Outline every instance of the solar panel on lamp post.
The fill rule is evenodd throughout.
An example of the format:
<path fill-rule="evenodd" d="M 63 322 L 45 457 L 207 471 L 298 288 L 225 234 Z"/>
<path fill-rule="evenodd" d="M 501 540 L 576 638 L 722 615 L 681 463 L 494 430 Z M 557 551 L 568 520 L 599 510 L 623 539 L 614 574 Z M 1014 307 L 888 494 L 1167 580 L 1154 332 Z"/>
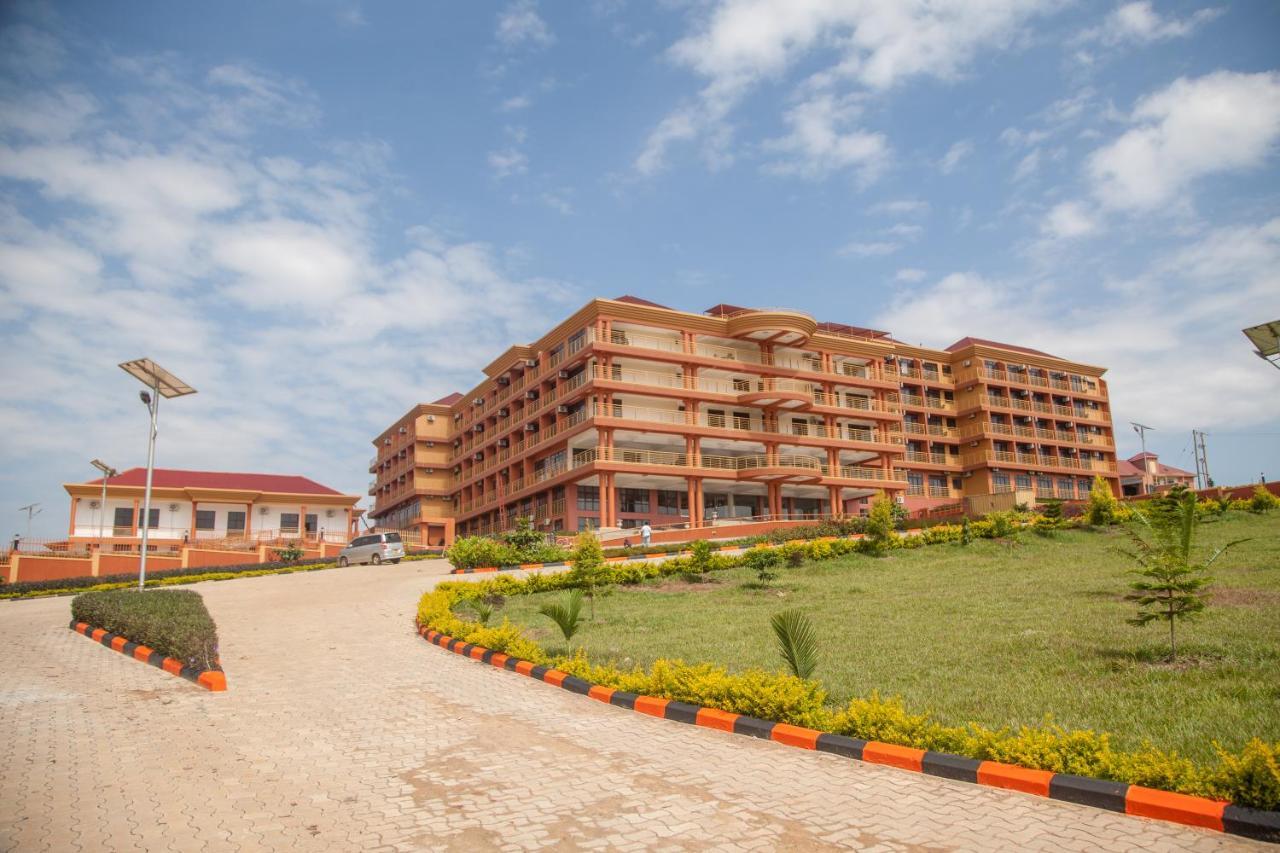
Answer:
<path fill-rule="evenodd" d="M 117 475 L 118 471 L 99 459 L 93 459 L 90 464 L 103 474 L 102 495 L 100 506 L 100 515 L 98 552 L 101 553 L 105 535 L 105 522 L 107 502 L 107 483 L 109 478 Z"/>
<path fill-rule="evenodd" d="M 1254 345 L 1256 355 L 1280 369 L 1280 319 L 1242 330 Z"/>
<path fill-rule="evenodd" d="M 139 590 L 145 589 L 146 567 L 148 550 L 150 511 L 159 400 L 161 396 L 169 398 L 193 394 L 197 391 L 150 359 L 145 358 L 122 363 L 120 367 L 145 385 L 149 390 L 140 392 L 140 398 L 148 408 L 150 416 L 150 424 L 144 498 L 142 533 L 140 549 Z"/>

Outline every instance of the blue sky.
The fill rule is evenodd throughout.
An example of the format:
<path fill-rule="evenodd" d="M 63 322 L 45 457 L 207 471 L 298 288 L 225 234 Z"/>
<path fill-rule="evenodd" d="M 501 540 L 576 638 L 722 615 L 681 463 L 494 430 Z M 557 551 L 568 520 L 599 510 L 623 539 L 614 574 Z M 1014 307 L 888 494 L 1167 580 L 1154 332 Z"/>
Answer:
<path fill-rule="evenodd" d="M 1155 426 L 1147 442 L 1167 463 L 1191 468 L 1190 429 L 1207 429 L 1211 470 L 1220 483 L 1280 477 L 1280 373 L 1252 355 L 1240 328 L 1280 317 L 1280 51 L 1280 6 L 1270 2 L 1131 3 L 706 0 L 374 4 L 315 0 L 303 3 L 6 3 L 0 13 L 0 321 L 7 341 L 0 378 L 0 494 L 15 532 L 25 527 L 17 506 L 42 501 L 34 533 L 57 536 L 66 521 L 65 481 L 89 479 L 94 456 L 123 468 L 145 463 L 145 411 L 117 362 L 149 354 L 201 392 L 162 407 L 159 465 L 306 474 L 342 490 L 364 494 L 371 437 L 411 405 L 475 383 L 481 366 L 511 342 L 531 339 L 590 297 L 629 293 L 693 311 L 715 304 L 786 305 L 936 347 L 968 335 L 1006 340 L 1107 367 L 1122 454 L 1137 450 L 1129 419 Z"/>

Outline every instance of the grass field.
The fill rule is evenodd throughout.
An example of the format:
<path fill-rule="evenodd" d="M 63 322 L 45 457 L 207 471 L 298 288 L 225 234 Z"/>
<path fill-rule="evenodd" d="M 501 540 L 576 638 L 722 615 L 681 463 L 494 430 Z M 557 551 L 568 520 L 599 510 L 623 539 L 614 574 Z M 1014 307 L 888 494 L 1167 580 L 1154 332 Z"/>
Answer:
<path fill-rule="evenodd" d="M 994 726 L 1042 723 L 1048 715 L 1062 726 L 1112 732 L 1117 747 L 1133 747 L 1144 739 L 1195 758 L 1211 758 L 1213 739 L 1234 750 L 1254 736 L 1280 742 L 1280 514 L 1236 514 L 1201 526 L 1201 546 L 1252 536 L 1213 566 L 1215 601 L 1199 620 L 1179 624 L 1180 663 L 1164 663 L 1168 631 L 1155 625 L 1141 630 L 1125 623 L 1135 608 L 1124 600 L 1129 562 L 1115 550 L 1127 541 L 1121 532 L 1066 531 L 1050 539 L 1025 532 L 1014 545 L 980 539 L 969 546 L 941 545 L 874 558 L 857 555 L 783 570 L 771 589 L 754 588 L 754 576 L 743 569 L 716 574 L 713 583 L 689 585 L 675 579 L 613 590 L 596 602 L 596 617 L 573 638 L 595 661 L 645 665 L 661 657 L 720 663 L 735 671 L 751 667 L 782 669 L 768 621 L 774 612 L 796 606 L 809 612 L 820 632 L 822 654 L 817 674 L 835 703 L 874 692 L 902 697 L 909 711 L 931 711 L 942 723 L 978 722 Z M 503 613 L 551 652 L 566 648 L 557 628 L 536 610 L 542 602 L 564 593 L 509 598 Z"/>

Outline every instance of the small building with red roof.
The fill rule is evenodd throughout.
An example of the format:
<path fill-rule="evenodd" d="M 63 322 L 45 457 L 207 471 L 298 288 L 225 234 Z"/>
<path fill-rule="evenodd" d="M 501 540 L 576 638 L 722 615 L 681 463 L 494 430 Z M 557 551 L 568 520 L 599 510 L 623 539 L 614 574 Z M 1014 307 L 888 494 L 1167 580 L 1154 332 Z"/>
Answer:
<path fill-rule="evenodd" d="M 158 551 L 174 550 L 183 544 L 201 541 L 298 539 L 304 541 L 345 541 L 356 529 L 361 510 L 356 508 L 359 495 L 348 495 L 301 475 L 199 471 L 160 468 L 153 471 L 150 520 L 142 518 L 147 470 L 137 466 L 106 479 L 106 498 L 103 502 L 103 478 L 63 485 L 71 499 L 68 539 L 72 543 L 101 543 L 104 550 L 136 551 L 144 522 L 148 525 L 148 544 Z"/>
<path fill-rule="evenodd" d="M 1117 472 L 1120 478 L 1121 489 L 1124 496 L 1134 496 L 1164 492 L 1177 485 L 1181 485 L 1194 489 L 1196 477 L 1194 473 L 1160 463 L 1156 453 L 1144 452 L 1117 462 Z"/>

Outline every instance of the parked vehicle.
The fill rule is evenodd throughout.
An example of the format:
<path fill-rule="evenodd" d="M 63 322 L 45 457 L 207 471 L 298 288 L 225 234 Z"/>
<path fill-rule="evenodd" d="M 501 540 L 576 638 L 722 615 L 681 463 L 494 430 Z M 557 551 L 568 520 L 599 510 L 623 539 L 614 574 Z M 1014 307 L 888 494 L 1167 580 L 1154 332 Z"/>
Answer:
<path fill-rule="evenodd" d="M 398 563 L 405 555 L 404 547 L 399 533 L 389 532 L 368 534 L 357 537 L 338 553 L 337 564 L 344 567 L 354 563 L 369 563 L 377 565 L 383 562 Z"/>

